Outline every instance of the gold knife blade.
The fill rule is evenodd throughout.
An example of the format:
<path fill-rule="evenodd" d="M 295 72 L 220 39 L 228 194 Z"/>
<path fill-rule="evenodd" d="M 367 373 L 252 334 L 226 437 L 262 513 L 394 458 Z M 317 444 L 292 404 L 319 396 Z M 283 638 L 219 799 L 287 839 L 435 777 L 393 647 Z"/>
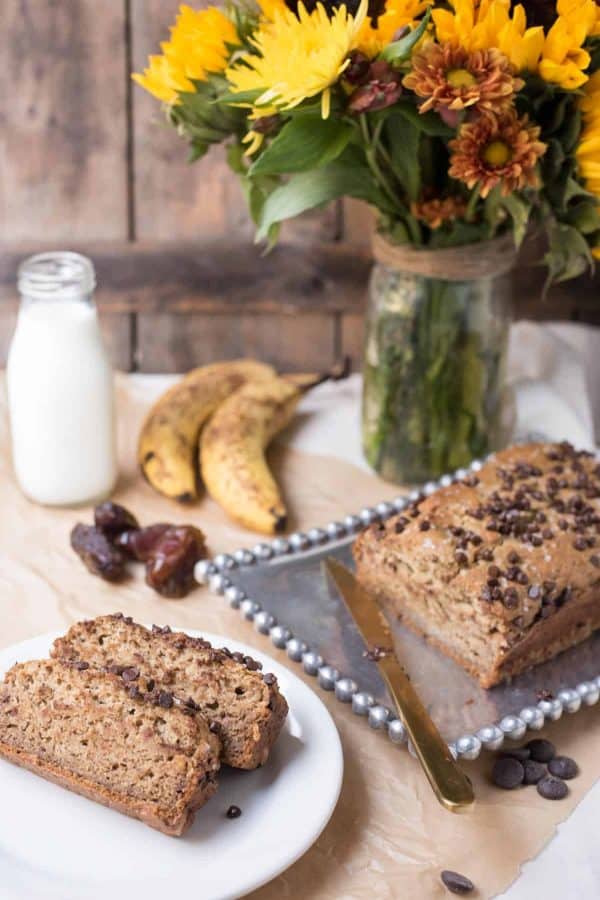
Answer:
<path fill-rule="evenodd" d="M 398 660 L 395 652 L 390 628 L 376 601 L 360 584 L 352 573 L 335 559 L 330 556 L 325 562 L 325 567 L 357 626 L 368 648 L 374 650 L 373 657 L 393 699 L 422 767 L 439 802 L 448 810 L 458 812 L 470 807 L 474 801 L 474 794 L 471 782 L 454 760 L 451 753 L 413 687 L 409 677 Z M 383 648 L 383 652 L 378 654 L 377 648 Z"/>

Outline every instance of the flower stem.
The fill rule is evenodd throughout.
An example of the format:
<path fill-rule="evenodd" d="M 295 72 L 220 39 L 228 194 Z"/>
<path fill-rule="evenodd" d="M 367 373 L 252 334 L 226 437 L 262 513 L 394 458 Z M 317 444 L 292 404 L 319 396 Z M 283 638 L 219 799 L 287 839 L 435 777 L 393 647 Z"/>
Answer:
<path fill-rule="evenodd" d="M 475 210 L 480 194 L 480 183 L 478 182 L 474 188 L 469 199 L 465 213 L 465 220 L 468 222 L 473 222 L 475 217 Z"/>
<path fill-rule="evenodd" d="M 367 120 L 365 114 L 359 115 L 359 124 L 365 147 L 365 157 L 376 181 L 384 192 L 392 202 L 395 208 L 400 209 L 397 193 L 391 185 L 382 171 L 379 165 L 376 154 L 377 146 L 377 141 L 380 132 L 378 125 L 376 129 L 375 135 L 371 137 Z"/>

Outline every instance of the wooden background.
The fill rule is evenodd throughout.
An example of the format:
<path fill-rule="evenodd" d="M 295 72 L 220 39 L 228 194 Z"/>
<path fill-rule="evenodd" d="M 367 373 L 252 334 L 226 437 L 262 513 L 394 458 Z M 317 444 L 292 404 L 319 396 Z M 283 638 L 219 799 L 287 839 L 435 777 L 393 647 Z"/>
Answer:
<path fill-rule="evenodd" d="M 252 244 L 252 230 L 236 180 L 228 171 L 219 148 L 198 164 L 186 165 L 187 147 L 161 119 L 159 104 L 129 79 L 130 71 L 143 69 L 148 52 L 155 52 L 175 14 L 178 0 L 2 0 L 3 23 L 0 33 L 0 364 L 4 361 L 17 310 L 15 275 L 18 262 L 28 253 L 46 249 L 74 249 L 89 253 L 97 265 L 100 288 L 97 294 L 105 332 L 115 364 L 125 370 L 174 371 L 213 359 L 244 353 L 255 354 L 293 370 L 325 366 L 345 352 L 360 360 L 362 316 L 369 265 L 370 214 L 360 204 L 348 201 L 286 225 L 283 245 L 265 259 Z M 538 297 L 542 274 L 525 260 L 515 275 L 516 315 L 600 321 L 597 284 L 586 278 L 555 290 L 543 305 Z"/>

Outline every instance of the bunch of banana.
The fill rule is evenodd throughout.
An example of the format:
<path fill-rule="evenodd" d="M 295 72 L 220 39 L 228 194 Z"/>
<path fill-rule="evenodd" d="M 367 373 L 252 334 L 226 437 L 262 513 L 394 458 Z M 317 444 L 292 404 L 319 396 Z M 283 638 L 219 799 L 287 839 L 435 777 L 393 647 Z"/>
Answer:
<path fill-rule="evenodd" d="M 272 367 L 250 359 L 242 359 L 203 366 L 190 372 L 177 384 L 160 397 L 151 409 L 142 428 L 138 444 L 138 462 L 145 477 L 157 491 L 171 498 L 187 503 L 198 497 L 198 469 L 197 465 L 198 441 L 201 428 L 216 409 L 227 397 L 248 381 L 256 382 L 277 377 Z"/>
<path fill-rule="evenodd" d="M 272 377 L 259 382 L 249 382 L 237 390 L 220 405 L 203 430 L 200 439 L 200 467 L 204 483 L 209 493 L 233 519 L 249 529 L 267 534 L 285 530 L 287 513 L 278 488 L 266 461 L 265 452 L 272 438 L 291 421 L 302 392 L 300 387 L 282 378 Z"/>

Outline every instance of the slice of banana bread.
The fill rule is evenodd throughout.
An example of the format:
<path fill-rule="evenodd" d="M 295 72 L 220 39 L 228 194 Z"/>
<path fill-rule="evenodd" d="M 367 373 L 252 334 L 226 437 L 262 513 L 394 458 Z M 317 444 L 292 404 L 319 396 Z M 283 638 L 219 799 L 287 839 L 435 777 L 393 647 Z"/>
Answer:
<path fill-rule="evenodd" d="M 155 626 L 150 630 L 119 613 L 75 624 L 64 637 L 58 639 L 53 645 L 52 656 L 72 660 L 83 660 L 94 666 L 121 672 L 125 668 L 134 668 L 145 676 L 155 680 L 157 686 L 171 692 L 183 701 L 190 700 L 218 730 L 223 745 L 222 762 L 236 768 L 253 769 L 264 763 L 280 731 L 288 711 L 287 703 L 279 691 L 275 675 L 262 675 L 260 662 L 225 649 L 215 649 L 205 640 Z"/>
<path fill-rule="evenodd" d="M 565 444 L 532 444 L 512 447 L 493 456 L 479 472 L 440 490 L 383 523 L 373 525 L 359 536 L 353 548 L 358 578 L 377 597 L 387 611 L 457 661 L 487 688 L 550 658 L 586 638 L 600 626 L 600 466 L 593 456 Z"/>
<path fill-rule="evenodd" d="M 147 684 L 134 672 L 124 672 L 122 677 L 101 672 L 83 663 L 68 663 L 58 660 L 43 660 L 14 665 L 0 685 L 0 756 L 75 792 L 142 821 L 166 834 L 179 835 L 192 823 L 195 811 L 216 791 L 220 741 L 200 714 L 175 707 L 171 693 L 148 690 Z"/>

